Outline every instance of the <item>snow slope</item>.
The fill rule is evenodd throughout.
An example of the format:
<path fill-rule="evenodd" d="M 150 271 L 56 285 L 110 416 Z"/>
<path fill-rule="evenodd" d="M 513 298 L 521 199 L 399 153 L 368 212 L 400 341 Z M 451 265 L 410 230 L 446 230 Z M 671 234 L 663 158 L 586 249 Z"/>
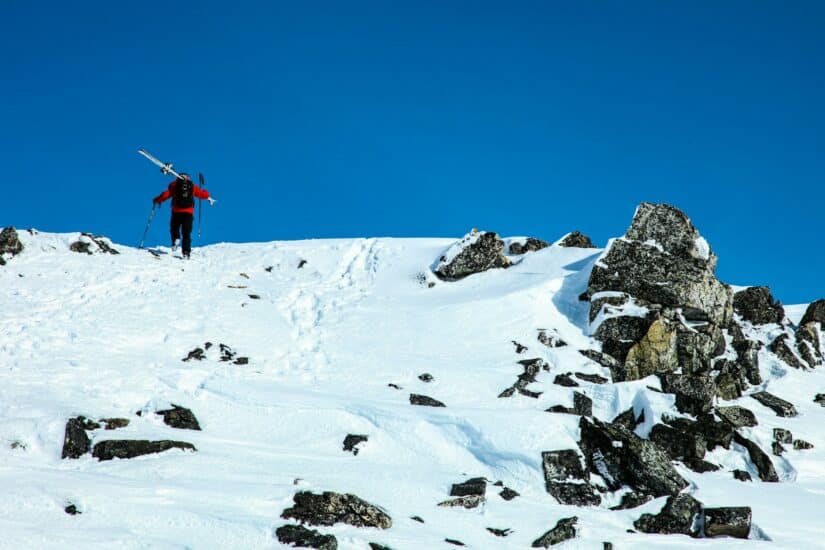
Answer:
<path fill-rule="evenodd" d="M 0 269 L 0 533 L 1 548 L 280 548 L 274 533 L 296 490 L 348 492 L 384 508 L 394 521 L 391 530 L 360 529 L 341 524 L 318 530 L 336 535 L 340 548 L 366 549 L 371 541 L 397 548 L 454 548 L 443 539 L 458 539 L 471 548 L 524 548 L 564 517 L 579 516 L 579 537 L 561 548 L 600 548 L 603 540 L 619 548 L 743 547 L 824 548 L 822 512 L 825 507 L 825 409 L 812 402 L 813 393 L 825 391 L 825 371 L 796 372 L 775 365 L 763 372 L 769 389 L 798 406 L 800 416 L 782 420 L 747 396 L 738 401 L 756 412 L 760 422 L 750 435 L 769 449 L 772 427 L 784 427 L 816 447 L 772 458 L 784 483 L 742 483 L 731 478 L 730 468 L 752 469 L 739 452 L 708 456 L 726 468 L 702 475 L 680 467 L 678 472 L 693 483 L 694 495 L 707 506 L 752 506 L 755 540 L 707 539 L 626 533 L 640 513 L 659 511 L 663 498 L 632 510 L 608 511 L 617 499 L 589 508 L 562 506 L 545 492 L 540 452 L 578 447 L 578 416 L 543 412 L 551 405 L 572 403 L 572 389 L 551 383 L 562 372 L 609 373 L 576 351 L 597 346 L 588 337 L 587 304 L 577 299 L 601 250 L 552 247 L 526 255 L 519 265 L 429 287 L 429 267 L 453 242 L 445 239 L 359 239 L 212 245 L 194 250 L 191 262 L 115 244 L 121 255 L 71 253 L 68 247 L 79 235 L 19 232 L 25 251 Z M 88 455 L 76 460 L 60 460 L 66 420 L 76 415 L 130 418 L 126 429 L 93 431 L 93 443 L 105 439 L 175 439 L 194 443 L 198 452 L 173 451 L 131 459 L 100 462 Z M 608 421 L 633 404 L 645 408 L 649 426 L 673 405 L 673 396 L 650 391 L 654 378 L 629 383 L 578 387 L 594 400 L 594 416 Z M 452 484 L 476 476 L 502 482 L 522 495 L 506 502 L 490 484 L 485 505 L 475 510 L 441 508 Z M 543 392 L 540 398 L 496 398 L 522 371 L 516 360 L 543 357 L 551 366 L 529 389 Z M 200 422 L 202 432 L 172 429 L 152 412 L 173 404 L 191 408 Z M 569 346 L 549 349 L 535 339 L 539 329 L 554 329 Z M 249 358 L 247 366 L 219 361 L 218 342 Z M 341 450 L 346 434 L 369 435 L 357 456 Z M 410 405 L 409 393 L 425 394 L 446 404 L 446 409 Z M 203 361 L 182 361 L 192 349 L 213 342 Z M 513 529 L 508 537 L 495 537 L 486 528 Z M 74 502 L 83 514 L 67 516 L 63 506 Z M 530 349 L 517 356 L 513 339 Z M 428 384 L 417 378 L 425 371 L 435 378 Z M 788 308 L 800 317 L 804 308 Z"/>

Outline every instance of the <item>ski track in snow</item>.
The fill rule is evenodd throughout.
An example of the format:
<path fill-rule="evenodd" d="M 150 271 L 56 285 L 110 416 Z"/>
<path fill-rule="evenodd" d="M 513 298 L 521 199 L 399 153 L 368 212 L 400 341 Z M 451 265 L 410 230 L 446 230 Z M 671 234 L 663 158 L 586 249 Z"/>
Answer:
<path fill-rule="evenodd" d="M 518 265 L 427 288 L 419 279 L 452 242 L 444 239 L 347 239 L 208 246 L 194 249 L 192 261 L 179 260 L 163 247 L 156 254 L 117 245 L 121 256 L 75 254 L 67 250 L 78 234 L 19 234 L 27 249 L 0 269 L 0 478 L 5 493 L 0 505 L 1 548 L 280 548 L 273 532 L 296 490 L 351 492 L 386 509 L 393 519 L 391 530 L 357 529 L 343 524 L 318 530 L 336 535 L 341 549 L 366 549 L 374 541 L 397 549 L 446 548 L 445 538 L 459 539 L 471 548 L 524 548 L 563 517 L 579 516 L 580 536 L 563 548 L 600 548 L 603 540 L 619 548 L 742 547 L 765 542 L 627 534 L 640 513 L 658 511 L 664 498 L 630 511 L 560 506 L 545 492 L 540 452 L 578 447 L 578 416 L 543 412 L 551 405 L 572 403 L 572 389 L 552 384 L 555 374 L 574 371 L 608 376 L 607 371 L 576 352 L 596 345 L 588 336 L 587 305 L 577 300 L 601 251 L 553 247 L 526 255 Z M 825 439 L 819 426 L 825 410 L 810 401 L 815 391 L 825 391 L 825 370 L 803 373 L 766 361 L 765 388 L 797 404 L 799 417 L 784 420 L 746 396 L 736 402 L 753 410 L 760 420 L 749 436 L 769 450 L 773 427 L 785 427 L 816 447 L 772 458 L 783 484 L 743 483 L 730 479 L 731 468 L 755 471 L 742 452 L 713 452 L 708 458 L 724 466 L 719 472 L 699 474 L 680 468 L 706 506 L 752 505 L 755 536 L 771 539 L 770 548 L 822 548 L 819 512 L 825 505 Z M 177 439 L 194 443 L 197 453 L 175 451 L 129 460 L 60 459 L 66 419 L 80 413 L 94 419 L 123 416 L 131 421 L 126 429 L 90 432 L 94 442 L 109 439 Z M 577 389 L 593 399 L 594 416 L 608 421 L 631 406 L 645 413 L 644 435 L 673 405 L 673 396 L 649 391 L 650 380 L 603 386 L 584 383 Z M 477 475 L 501 481 L 522 495 L 506 503 L 490 484 L 485 505 L 475 510 L 438 508 L 452 484 Z M 528 387 L 542 396 L 497 398 L 523 372 L 517 360 L 543 357 L 552 367 Z M 204 431 L 171 430 L 153 412 L 174 403 L 193 409 Z M 569 347 L 549 349 L 535 340 L 538 328 L 555 329 Z M 341 451 L 347 433 L 369 435 L 357 456 Z M 421 393 L 445 402 L 446 408 L 410 406 L 409 393 Z M 220 360 L 220 343 L 250 360 L 246 366 Z M 203 361 L 181 359 L 207 341 L 213 344 Z M 493 537 L 485 527 L 514 529 L 508 538 Z M 62 510 L 71 501 L 84 513 L 71 517 Z M 517 356 L 512 339 L 529 348 Z M 430 384 L 417 378 L 424 371 L 434 375 Z M 423 525 L 409 519 L 413 514 L 426 519 Z M 804 308 L 790 307 L 797 319 Z"/>

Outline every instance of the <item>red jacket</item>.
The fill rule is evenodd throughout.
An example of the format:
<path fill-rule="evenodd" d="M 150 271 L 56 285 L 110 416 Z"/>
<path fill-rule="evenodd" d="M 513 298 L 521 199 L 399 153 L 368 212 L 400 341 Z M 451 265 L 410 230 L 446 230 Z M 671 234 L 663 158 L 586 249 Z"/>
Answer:
<path fill-rule="evenodd" d="M 154 202 L 159 204 L 174 196 L 175 192 L 175 188 L 177 179 L 169 184 L 167 190 L 162 193 L 154 199 Z M 193 190 L 193 197 L 201 199 L 207 199 L 211 196 L 208 191 L 199 187 L 192 182 Z M 187 208 L 183 208 L 175 206 L 173 201 L 172 208 L 172 213 L 185 213 L 194 214 L 194 205 Z"/>

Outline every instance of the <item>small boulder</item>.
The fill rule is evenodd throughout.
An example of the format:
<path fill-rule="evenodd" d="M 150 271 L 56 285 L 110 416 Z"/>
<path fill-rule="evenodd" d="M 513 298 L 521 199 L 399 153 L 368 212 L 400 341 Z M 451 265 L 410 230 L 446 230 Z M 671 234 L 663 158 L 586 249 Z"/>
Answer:
<path fill-rule="evenodd" d="M 505 486 L 502 491 L 498 495 L 506 501 L 509 501 L 521 495 L 514 490 Z"/>
<path fill-rule="evenodd" d="M 512 255 L 520 255 L 529 252 L 541 250 L 550 246 L 547 242 L 532 237 L 527 239 L 523 242 L 514 242 L 509 245 L 509 253 Z"/>
<path fill-rule="evenodd" d="M 192 444 L 185 442 L 166 440 L 155 441 L 141 440 L 105 440 L 94 445 L 92 453 L 94 457 L 101 461 L 111 460 L 115 458 L 126 459 L 144 455 L 160 453 L 175 448 L 179 449 L 196 451 L 197 449 Z"/>
<path fill-rule="evenodd" d="M 681 412 L 697 416 L 708 412 L 712 409 L 716 388 L 714 381 L 709 377 L 680 374 L 666 374 L 658 376 L 662 383 L 662 390 L 666 393 L 672 393 L 676 395 L 676 407 Z"/>
<path fill-rule="evenodd" d="M 540 329 L 538 333 L 537 340 L 544 345 L 548 347 L 553 348 L 563 347 L 568 344 L 563 340 L 556 334 L 548 334 L 546 330 Z"/>
<path fill-rule="evenodd" d="M 489 527 L 485 528 L 491 533 L 499 537 L 505 537 L 509 535 L 512 531 L 511 529 L 501 529 Z"/>
<path fill-rule="evenodd" d="M 752 511 L 750 507 L 717 507 L 717 508 L 704 508 L 704 529 L 706 537 L 713 537 L 726 536 L 743 539 L 747 539 L 750 532 Z"/>
<path fill-rule="evenodd" d="M 494 232 L 475 232 L 467 235 L 460 241 L 454 244 L 440 257 L 434 270 L 435 275 L 444 281 L 456 281 L 473 274 L 496 268 L 505 268 L 510 267 L 511 263 L 503 253 L 504 243 Z"/>
<path fill-rule="evenodd" d="M 758 423 L 754 413 L 745 407 L 737 406 L 729 406 L 727 407 L 717 407 L 715 410 L 716 414 L 723 420 L 727 422 L 734 428 L 749 427 L 755 427 Z"/>
<path fill-rule="evenodd" d="M 331 492 L 325 492 L 321 494 L 314 494 L 308 491 L 300 491 L 293 496 L 294 506 L 284 510 L 281 516 L 284 519 L 294 519 L 300 522 L 316 526 L 320 525 L 329 526 L 339 523 L 343 523 L 357 527 L 375 527 L 383 529 L 391 528 L 392 520 L 388 515 L 378 507 L 367 502 L 354 495 Z"/>
<path fill-rule="evenodd" d="M 474 495 L 469 495 L 443 501 L 437 504 L 440 507 L 462 507 L 466 509 L 473 509 L 486 502 L 486 498 L 484 496 Z"/>
<path fill-rule="evenodd" d="M 279 542 L 296 547 L 313 548 L 320 550 L 337 550 L 337 540 L 335 536 L 331 535 L 323 535 L 316 530 L 309 529 L 300 525 L 289 524 L 280 527 L 276 529 L 276 535 Z"/>
<path fill-rule="evenodd" d="M 823 407 L 825 407 L 825 394 L 816 394 L 813 400 L 813 402 L 818 404 Z"/>
<path fill-rule="evenodd" d="M 633 407 L 630 408 L 616 416 L 612 421 L 613 424 L 617 424 L 623 427 L 630 432 L 633 432 L 638 425 L 644 422 L 644 411 L 642 411 L 638 417 L 635 414 Z"/>
<path fill-rule="evenodd" d="M 87 419 L 82 416 L 78 416 L 67 421 L 65 429 L 64 442 L 62 450 L 62 458 L 76 459 L 87 453 L 91 450 L 91 441 L 86 431 L 100 428 L 99 424 Z"/>
<path fill-rule="evenodd" d="M 825 330 L 825 299 L 820 299 L 809 304 L 800 322 L 800 326 L 803 326 L 809 323 L 818 323 L 820 330 Z"/>
<path fill-rule="evenodd" d="M 579 385 L 576 381 L 571 378 L 571 373 L 557 374 L 553 382 L 554 384 L 566 387 L 578 387 Z"/>
<path fill-rule="evenodd" d="M 752 481 L 752 477 L 748 471 L 737 469 L 732 472 L 734 479 L 736 479 L 743 482 L 748 481 L 748 482 Z"/>
<path fill-rule="evenodd" d="M 564 247 L 585 248 L 596 248 L 591 239 L 577 230 L 566 235 L 557 245 Z"/>
<path fill-rule="evenodd" d="M 777 301 L 775 301 L 768 287 L 750 287 L 746 289 L 735 293 L 733 299 L 733 303 L 734 311 L 744 319 L 756 325 L 760 325 L 773 323 L 780 324 L 785 316 L 784 307 Z"/>
<path fill-rule="evenodd" d="M 409 400 L 412 405 L 426 406 L 435 407 L 447 407 L 444 403 L 430 397 L 424 395 L 414 394 L 410 394 Z"/>
<path fill-rule="evenodd" d="M 464 482 L 451 485 L 450 496 L 457 496 L 457 497 L 474 495 L 477 496 L 484 496 L 486 492 L 487 480 L 482 477 L 470 478 Z"/>
<path fill-rule="evenodd" d="M 574 516 L 567 518 L 563 518 L 558 521 L 555 527 L 545 533 L 534 541 L 531 546 L 534 548 L 547 548 L 565 541 L 575 538 L 576 534 L 576 526 L 578 518 Z"/>
<path fill-rule="evenodd" d="M 100 420 L 106 430 L 111 430 L 118 429 L 126 427 L 130 424 L 130 420 L 125 418 L 105 418 Z"/>
<path fill-rule="evenodd" d="M 10 226 L 3 228 L 0 232 L 0 261 L 2 261 L 2 255 L 7 254 L 13 256 L 21 253 L 24 247 L 20 240 L 18 235 L 14 227 Z"/>
<path fill-rule="evenodd" d="M 777 357 L 790 366 L 797 369 L 804 369 L 807 367 L 803 362 L 793 351 L 788 343 L 788 335 L 783 333 L 775 338 L 768 347 L 769 350 L 774 353 Z"/>
<path fill-rule="evenodd" d="M 77 515 L 83 513 L 77 508 L 78 507 L 74 504 L 71 503 L 64 507 L 64 512 L 69 515 Z"/>
<path fill-rule="evenodd" d="M 804 440 L 797 439 L 793 441 L 793 448 L 796 450 L 804 450 L 813 449 L 814 445 Z"/>
<path fill-rule="evenodd" d="M 431 374 L 427 373 L 422 373 L 422 374 L 418 376 L 418 379 L 426 383 L 433 382 L 434 378 Z"/>
<path fill-rule="evenodd" d="M 585 395 L 579 392 L 574 392 L 574 403 L 572 408 L 561 405 L 556 405 L 546 409 L 546 412 L 573 414 L 584 416 L 592 416 L 592 399 Z"/>
<path fill-rule="evenodd" d="M 668 497 L 666 504 L 658 514 L 644 514 L 634 521 L 634 527 L 643 533 L 658 534 L 682 534 L 694 537 L 699 537 L 698 517 L 701 512 L 701 503 L 688 494 L 679 494 Z"/>
<path fill-rule="evenodd" d="M 778 482 L 779 479 L 775 469 L 769 457 L 756 443 L 734 431 L 734 441 L 738 444 L 745 448 L 748 453 L 750 459 L 756 468 L 760 479 L 765 482 Z"/>
<path fill-rule="evenodd" d="M 785 443 L 789 444 L 793 443 L 793 437 L 792 432 L 786 429 L 778 428 L 773 428 L 773 435 L 774 441 L 781 443 Z"/>
<path fill-rule="evenodd" d="M 166 425 L 178 429 L 201 430 L 197 419 L 191 410 L 174 404 L 171 409 L 157 411 L 155 414 L 163 416 L 163 420 Z"/>
<path fill-rule="evenodd" d="M 798 415 L 798 412 L 793 404 L 778 397 L 766 391 L 762 391 L 751 394 L 752 399 L 753 398 L 763 405 L 773 410 L 779 417 L 794 417 Z"/>
<path fill-rule="evenodd" d="M 630 492 L 623 494 L 619 504 L 609 509 L 611 510 L 623 510 L 636 508 L 654 499 L 653 495 L 644 494 L 631 491 Z"/>
<path fill-rule="evenodd" d="M 595 384 L 605 384 L 609 382 L 609 380 L 597 374 L 589 374 L 576 372 L 574 375 L 577 378 L 584 381 Z"/>
<path fill-rule="evenodd" d="M 343 442 L 343 450 L 348 452 L 352 452 L 354 456 L 357 455 L 359 451 L 357 447 L 358 444 L 368 441 L 368 436 L 364 435 L 348 434 L 345 438 Z"/>

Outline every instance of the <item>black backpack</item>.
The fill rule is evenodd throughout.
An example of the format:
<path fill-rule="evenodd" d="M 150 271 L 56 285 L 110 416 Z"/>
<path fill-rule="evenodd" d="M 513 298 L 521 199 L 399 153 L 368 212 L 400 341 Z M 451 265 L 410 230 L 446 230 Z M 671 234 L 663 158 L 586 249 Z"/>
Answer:
<path fill-rule="evenodd" d="M 194 206 L 193 187 L 193 182 L 188 179 L 178 179 L 175 184 L 175 189 L 173 203 L 175 207 L 182 208 L 189 208 Z"/>

